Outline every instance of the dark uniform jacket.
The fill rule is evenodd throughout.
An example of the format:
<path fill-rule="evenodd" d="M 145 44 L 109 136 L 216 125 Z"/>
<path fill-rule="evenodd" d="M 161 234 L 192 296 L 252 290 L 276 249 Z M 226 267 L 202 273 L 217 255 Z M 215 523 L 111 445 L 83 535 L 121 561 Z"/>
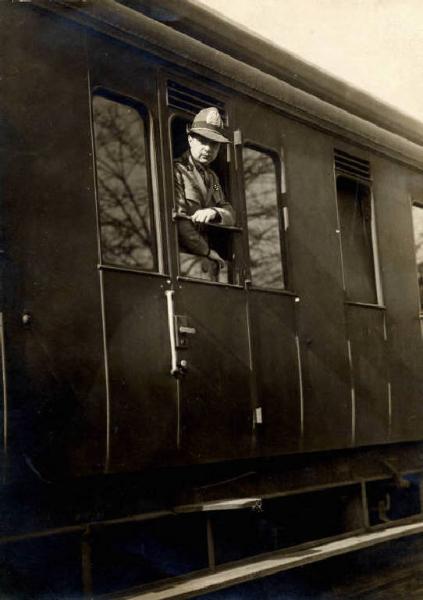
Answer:
<path fill-rule="evenodd" d="M 214 221 L 226 225 L 232 225 L 234 221 L 234 215 L 232 207 L 226 200 L 217 175 L 208 167 L 194 161 L 189 150 L 174 162 L 174 182 L 176 207 L 179 215 L 188 217 L 193 215 L 197 209 L 212 208 L 216 210 L 216 217 Z M 210 250 L 208 240 L 203 227 L 199 226 L 188 219 L 179 218 L 178 223 L 179 243 L 182 250 L 193 254 L 207 256 Z"/>

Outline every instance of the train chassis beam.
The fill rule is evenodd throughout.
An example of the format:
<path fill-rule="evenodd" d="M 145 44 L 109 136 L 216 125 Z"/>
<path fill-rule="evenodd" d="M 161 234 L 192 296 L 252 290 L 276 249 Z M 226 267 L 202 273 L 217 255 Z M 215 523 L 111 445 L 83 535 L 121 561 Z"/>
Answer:
<path fill-rule="evenodd" d="M 404 537 L 423 533 L 423 511 L 422 478 L 419 472 L 400 477 L 395 469 L 391 469 L 391 477 L 372 481 L 366 481 L 274 497 L 249 497 L 178 506 L 173 509 L 128 516 L 121 518 L 90 522 L 0 537 L 0 547 L 13 546 L 27 540 L 41 540 L 56 536 L 79 536 L 80 558 L 81 597 L 111 597 L 116 593 L 119 598 L 154 600 L 173 598 L 188 598 L 292 569 Z M 105 589 L 105 584 L 98 585 L 98 563 L 102 564 L 103 572 L 113 568 L 113 561 L 124 563 L 125 558 L 113 547 L 116 534 L 132 535 L 132 544 L 138 554 L 140 568 L 153 554 L 160 555 L 156 548 L 173 546 L 173 555 L 156 561 L 153 566 L 160 574 L 155 579 L 138 577 L 136 563 L 128 567 L 134 571 L 136 584 L 119 588 Z M 190 546 L 192 551 L 191 556 L 204 554 L 204 563 L 172 572 L 165 568 Z M 102 546 L 113 548 L 114 557 L 105 568 Z M 296 537 L 299 529 L 306 530 L 308 536 L 300 539 Z"/>
<path fill-rule="evenodd" d="M 176 599 L 181 600 L 198 596 L 249 581 L 279 573 L 287 570 L 312 564 L 320 561 L 405 537 L 423 533 L 423 520 L 412 523 L 392 526 L 382 530 L 359 534 L 342 539 L 311 545 L 306 548 L 277 553 L 251 561 L 247 561 L 228 568 L 217 569 L 212 573 L 199 575 L 177 583 L 173 582 L 153 590 L 137 593 L 131 593 L 120 597 L 129 600 L 165 600 Z"/>

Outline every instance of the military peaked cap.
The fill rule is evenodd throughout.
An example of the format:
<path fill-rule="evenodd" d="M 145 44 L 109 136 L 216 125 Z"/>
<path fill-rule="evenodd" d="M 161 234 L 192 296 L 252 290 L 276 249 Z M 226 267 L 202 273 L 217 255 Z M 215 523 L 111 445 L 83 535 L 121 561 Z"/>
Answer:
<path fill-rule="evenodd" d="M 225 132 L 224 124 L 217 108 L 213 107 L 209 107 L 201 110 L 196 114 L 190 128 L 188 128 L 188 133 L 196 134 L 216 142 L 231 143 L 224 134 Z"/>

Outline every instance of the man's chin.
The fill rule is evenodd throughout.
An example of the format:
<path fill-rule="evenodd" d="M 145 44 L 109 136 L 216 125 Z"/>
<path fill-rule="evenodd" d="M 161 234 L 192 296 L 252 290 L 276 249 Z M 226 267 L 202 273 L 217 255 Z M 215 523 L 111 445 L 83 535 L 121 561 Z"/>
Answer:
<path fill-rule="evenodd" d="M 202 165 L 207 165 L 211 163 L 213 159 L 211 157 L 207 158 L 201 157 L 195 158 L 193 157 L 195 161 L 201 164 Z"/>

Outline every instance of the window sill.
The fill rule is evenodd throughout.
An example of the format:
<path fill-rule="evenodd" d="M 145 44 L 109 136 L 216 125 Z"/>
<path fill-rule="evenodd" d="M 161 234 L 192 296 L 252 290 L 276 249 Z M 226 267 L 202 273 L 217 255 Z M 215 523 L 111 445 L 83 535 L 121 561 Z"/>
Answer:
<path fill-rule="evenodd" d="M 290 290 L 286 289 L 281 289 L 255 286 L 251 284 L 247 284 L 246 287 L 249 291 L 256 292 L 260 292 L 271 293 L 279 295 L 283 295 L 288 296 L 294 298 L 299 298 L 297 294 L 294 292 Z"/>
<path fill-rule="evenodd" d="M 382 311 L 386 311 L 386 306 L 384 305 L 369 303 L 353 301 L 345 301 L 344 304 L 352 306 L 367 308 L 374 309 Z"/>
<path fill-rule="evenodd" d="M 240 289 L 240 290 L 244 289 L 242 285 L 223 282 L 211 281 L 209 280 L 190 277 L 179 275 L 178 274 L 177 279 L 178 282 L 186 282 L 204 285 L 215 286 L 223 287 L 231 289 Z"/>
<path fill-rule="evenodd" d="M 156 271 L 152 271 L 144 270 L 140 268 L 123 266 L 103 264 L 97 264 L 97 270 L 112 271 L 131 273 L 135 274 L 151 276 L 165 278 L 169 278 L 169 274 L 164 273 L 160 273 Z"/>

